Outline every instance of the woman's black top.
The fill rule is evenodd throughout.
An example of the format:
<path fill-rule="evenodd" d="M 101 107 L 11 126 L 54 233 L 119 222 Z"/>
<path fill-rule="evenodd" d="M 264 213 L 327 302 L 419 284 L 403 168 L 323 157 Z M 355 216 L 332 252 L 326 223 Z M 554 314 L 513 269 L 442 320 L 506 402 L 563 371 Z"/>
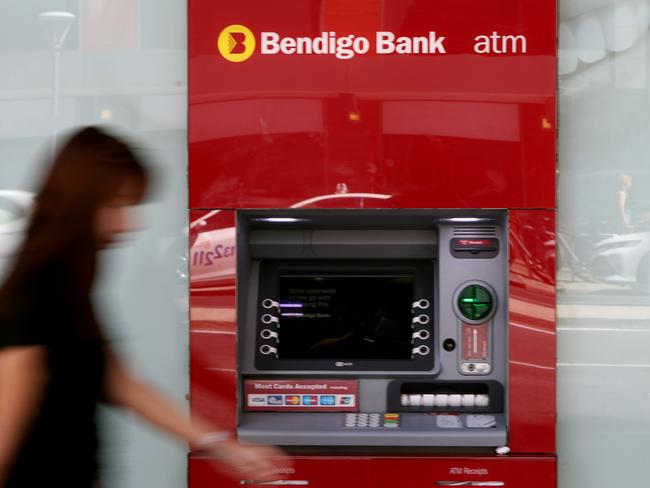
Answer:
<path fill-rule="evenodd" d="M 94 321 L 89 296 L 69 297 L 55 275 L 40 275 L 14 292 L 10 300 L 5 299 L 0 305 L 0 349 L 16 346 L 34 345 L 43 347 L 46 355 L 47 381 L 37 414 L 20 446 L 17 458 L 9 475 L 6 488 L 34 488 L 40 486 L 75 488 L 92 486 L 97 476 L 97 450 L 96 407 L 102 395 L 105 362 L 104 345 Z"/>

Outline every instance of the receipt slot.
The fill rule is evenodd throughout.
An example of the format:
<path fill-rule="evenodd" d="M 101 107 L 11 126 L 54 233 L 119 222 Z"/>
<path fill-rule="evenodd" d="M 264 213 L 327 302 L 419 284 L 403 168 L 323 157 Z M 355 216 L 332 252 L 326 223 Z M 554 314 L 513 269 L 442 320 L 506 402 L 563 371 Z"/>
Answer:
<path fill-rule="evenodd" d="M 555 182 L 556 11 L 554 3 L 508 0 L 500 7 L 472 0 L 400 1 L 288 0 L 279 4 L 253 0 L 225 4 L 203 0 L 189 0 L 190 381 L 192 409 L 247 442 L 280 445 L 295 458 L 294 466 L 277 473 L 279 480 L 227 479 L 198 451 L 189 452 L 189 488 L 270 484 L 313 487 L 478 486 L 555 488 L 555 278 L 554 274 Z M 389 38 L 396 49 L 386 53 Z"/>

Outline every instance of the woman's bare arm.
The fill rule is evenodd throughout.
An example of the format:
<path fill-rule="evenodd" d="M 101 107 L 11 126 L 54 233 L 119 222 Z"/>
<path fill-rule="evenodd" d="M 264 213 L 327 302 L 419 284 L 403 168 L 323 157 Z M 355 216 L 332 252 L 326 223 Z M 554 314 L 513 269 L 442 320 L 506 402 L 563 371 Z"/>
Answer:
<path fill-rule="evenodd" d="M 21 443 L 37 411 L 42 398 L 46 379 L 46 371 L 43 363 L 45 352 L 41 346 L 21 346 L 19 347 L 10 347 L 0 350 L 0 488 L 4 484 Z"/>
<path fill-rule="evenodd" d="M 190 423 L 188 416 L 155 389 L 131 375 L 120 363 L 118 359 L 109 352 L 107 361 L 106 396 L 109 402 L 131 409 L 146 420 L 160 428 L 192 444 L 200 444 L 216 429 L 196 415 Z M 290 464 L 281 451 L 272 447 L 241 444 L 232 439 L 227 439 L 206 447 L 219 459 L 229 475 L 238 478 L 272 480 L 277 478 L 274 468 L 280 464 Z"/>

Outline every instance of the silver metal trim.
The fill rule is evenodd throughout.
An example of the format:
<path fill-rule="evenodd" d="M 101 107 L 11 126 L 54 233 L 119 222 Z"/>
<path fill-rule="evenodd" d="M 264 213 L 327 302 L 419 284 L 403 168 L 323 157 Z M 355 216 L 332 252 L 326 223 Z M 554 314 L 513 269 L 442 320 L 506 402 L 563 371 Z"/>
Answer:
<path fill-rule="evenodd" d="M 461 364 L 461 373 L 467 375 L 486 375 L 491 373 L 492 369 L 490 364 L 485 362 L 466 362 Z"/>
<path fill-rule="evenodd" d="M 262 307 L 266 309 L 276 308 L 280 311 L 280 303 L 269 298 L 267 298 L 262 301 Z"/>
<path fill-rule="evenodd" d="M 412 349 L 412 354 L 416 356 L 416 354 L 425 356 L 429 354 L 430 353 L 430 349 L 429 347 L 425 345 L 421 345 Z"/>
<path fill-rule="evenodd" d="M 269 324 L 274 323 L 278 324 L 280 320 L 276 317 L 270 314 L 265 314 L 261 316 L 261 321 L 265 324 Z"/>
<path fill-rule="evenodd" d="M 413 318 L 412 323 L 415 324 L 427 325 L 430 321 L 430 317 L 424 313 Z"/>
<path fill-rule="evenodd" d="M 264 329 L 260 332 L 260 336 L 264 339 L 275 339 L 277 343 L 278 341 L 279 343 L 279 334 L 276 332 L 269 329 Z"/>
<path fill-rule="evenodd" d="M 265 344 L 260 347 L 260 353 L 267 355 L 273 354 L 277 355 L 278 349 L 274 347 Z"/>
<path fill-rule="evenodd" d="M 415 309 L 425 309 L 429 308 L 430 304 L 429 300 L 425 299 L 421 299 L 412 303 L 412 308 Z"/>
<path fill-rule="evenodd" d="M 289 486 L 305 486 L 310 484 L 308 480 L 280 480 L 272 481 L 250 480 L 241 480 L 239 484 L 246 485 L 258 485 Z"/>
<path fill-rule="evenodd" d="M 485 487 L 487 486 L 492 487 L 505 486 L 505 482 L 499 481 L 436 481 L 436 486 L 466 486 Z"/>
<path fill-rule="evenodd" d="M 415 339 L 425 340 L 430 338 L 430 334 L 428 330 L 423 329 L 413 333 L 412 337 Z"/>

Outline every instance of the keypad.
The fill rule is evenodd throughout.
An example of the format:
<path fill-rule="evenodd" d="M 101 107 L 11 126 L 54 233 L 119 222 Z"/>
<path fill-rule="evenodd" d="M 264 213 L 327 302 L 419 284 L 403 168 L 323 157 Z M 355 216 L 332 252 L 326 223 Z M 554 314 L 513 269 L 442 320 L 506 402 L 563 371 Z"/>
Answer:
<path fill-rule="evenodd" d="M 396 413 L 345 413 L 344 428 L 369 429 L 394 429 L 400 427 L 400 414 Z M 497 424 L 495 415 L 483 415 L 434 414 L 435 423 L 438 428 L 445 429 L 458 429 L 466 427 L 469 428 L 481 429 L 495 428 Z"/>
<path fill-rule="evenodd" d="M 400 414 L 392 413 L 349 413 L 345 415 L 344 426 L 347 428 L 399 428 Z"/>

